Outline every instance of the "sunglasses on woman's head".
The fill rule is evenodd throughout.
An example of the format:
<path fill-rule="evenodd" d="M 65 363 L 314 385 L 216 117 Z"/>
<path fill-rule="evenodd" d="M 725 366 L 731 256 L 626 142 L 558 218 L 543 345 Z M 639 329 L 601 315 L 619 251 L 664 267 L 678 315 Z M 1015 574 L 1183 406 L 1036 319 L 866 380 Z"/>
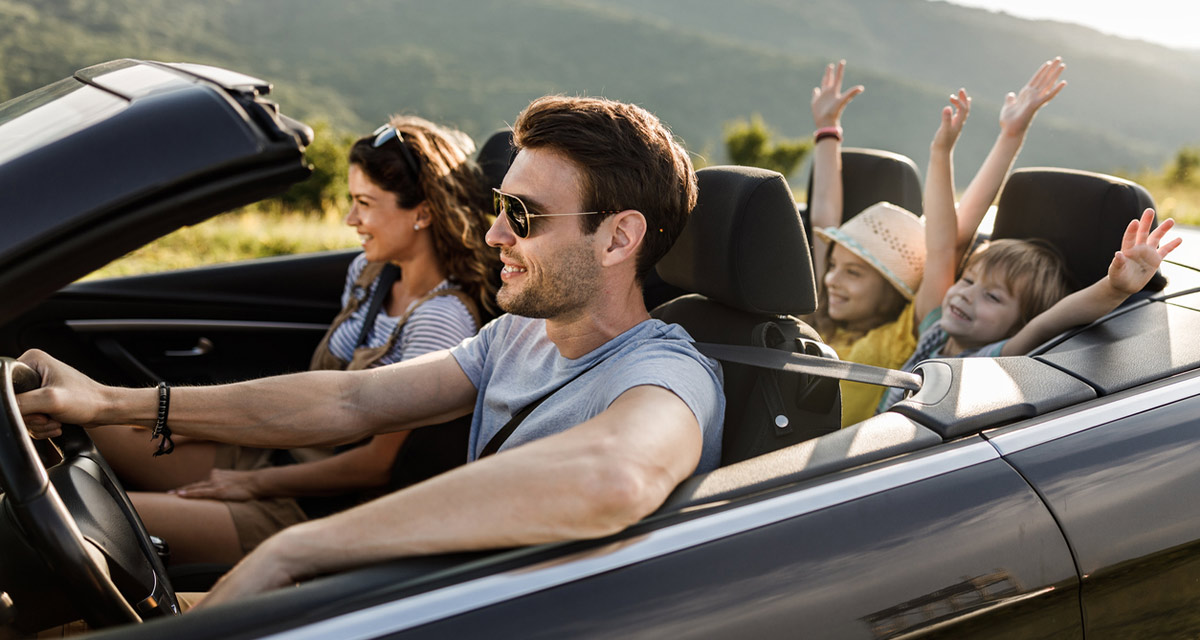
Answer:
<path fill-rule="evenodd" d="M 564 213 L 531 213 L 526 205 L 519 197 L 501 192 L 499 189 L 493 188 L 493 203 L 494 213 L 497 218 L 505 217 L 514 234 L 521 238 L 528 238 L 530 233 L 530 219 L 537 217 L 571 216 L 605 214 L 616 214 L 621 210 L 606 210 L 586 212 Z"/>
<path fill-rule="evenodd" d="M 390 124 L 384 124 L 375 130 L 372 134 L 376 136 L 372 146 L 374 148 L 379 148 L 394 138 L 399 145 L 403 159 L 415 178 L 420 178 L 419 166 L 415 157 L 404 141 L 402 132 L 398 129 Z"/>

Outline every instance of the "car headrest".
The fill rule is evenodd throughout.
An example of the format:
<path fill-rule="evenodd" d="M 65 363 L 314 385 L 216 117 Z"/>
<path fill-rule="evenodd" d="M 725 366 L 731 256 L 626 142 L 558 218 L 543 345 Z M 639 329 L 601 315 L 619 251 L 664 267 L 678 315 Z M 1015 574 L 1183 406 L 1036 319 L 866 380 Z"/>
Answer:
<path fill-rule="evenodd" d="M 697 172 L 699 190 L 697 203 L 688 223 L 672 248 L 657 265 L 658 272 L 667 283 L 700 294 L 729 306 L 751 312 L 778 315 L 806 315 L 816 309 L 816 290 L 808 242 L 789 186 L 780 173 L 751 167 L 722 166 L 702 169 Z"/>
<path fill-rule="evenodd" d="M 1141 185 L 1109 175 L 1075 170 L 1039 167 L 1015 170 L 1006 182 L 997 205 L 995 224 L 991 235 L 993 239 L 1010 238 L 1019 239 L 1040 238 L 1052 244 L 1063 257 L 1074 288 L 1078 289 L 1096 282 L 1106 274 L 1114 252 L 1120 249 L 1122 237 L 1129 222 L 1148 208 L 1155 208 L 1153 198 Z M 1145 289 L 1157 292 L 1165 286 L 1165 278 L 1157 273 Z"/>
<path fill-rule="evenodd" d="M 515 149 L 513 143 L 513 133 L 510 128 L 495 131 L 478 151 L 476 161 L 484 174 L 488 188 L 499 188 L 515 156 Z"/>
<path fill-rule="evenodd" d="M 871 205 L 881 201 L 891 202 L 918 215 L 922 214 L 922 187 L 916 163 L 910 158 L 901 154 L 876 149 L 842 148 L 843 212 L 843 222 L 850 219 Z M 809 203 L 812 199 L 812 175 L 810 170 L 807 197 Z"/>

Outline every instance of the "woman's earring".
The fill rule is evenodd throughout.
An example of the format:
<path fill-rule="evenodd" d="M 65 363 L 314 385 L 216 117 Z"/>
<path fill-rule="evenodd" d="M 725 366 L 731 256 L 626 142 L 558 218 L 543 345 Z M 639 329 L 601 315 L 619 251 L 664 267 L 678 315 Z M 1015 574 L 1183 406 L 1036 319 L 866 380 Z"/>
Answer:
<path fill-rule="evenodd" d="M 421 226 L 418 224 L 414 224 L 414 230 L 418 230 L 417 231 L 421 230 Z"/>

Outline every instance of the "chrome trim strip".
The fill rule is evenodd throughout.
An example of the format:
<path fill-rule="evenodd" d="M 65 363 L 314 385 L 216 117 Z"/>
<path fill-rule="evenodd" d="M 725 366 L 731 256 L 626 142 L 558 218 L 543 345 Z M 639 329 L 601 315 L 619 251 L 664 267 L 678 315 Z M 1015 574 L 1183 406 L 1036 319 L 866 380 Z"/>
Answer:
<path fill-rule="evenodd" d="M 328 324 L 277 321 L 201 320 L 197 319 L 105 319 L 101 320 L 66 320 L 65 325 L 80 333 L 90 333 L 124 331 L 146 331 L 153 330 L 170 331 L 237 330 L 260 331 L 324 331 L 328 329 Z"/>
<path fill-rule="evenodd" d="M 1082 410 L 1073 409 L 1068 415 L 1049 419 L 1040 424 L 1027 424 L 1015 430 L 986 437 L 1002 455 L 1008 455 L 1152 409 L 1200 394 L 1200 380 L 1194 375 L 1159 388 L 1138 390 L 1136 395 L 1100 403 Z"/>
<path fill-rule="evenodd" d="M 957 446 L 922 458 L 884 466 L 831 482 L 684 522 L 612 544 L 607 551 L 595 549 L 451 586 L 346 614 L 304 627 L 267 636 L 273 640 L 313 640 L 335 637 L 347 640 L 366 640 L 409 629 L 445 618 L 503 602 L 772 524 L 832 506 L 1000 458 L 996 450 L 984 440 Z"/>

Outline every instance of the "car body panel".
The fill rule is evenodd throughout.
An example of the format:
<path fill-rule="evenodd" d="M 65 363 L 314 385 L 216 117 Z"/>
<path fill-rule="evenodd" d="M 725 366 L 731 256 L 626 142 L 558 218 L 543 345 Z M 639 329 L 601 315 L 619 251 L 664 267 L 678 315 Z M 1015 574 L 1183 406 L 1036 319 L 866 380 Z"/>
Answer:
<path fill-rule="evenodd" d="M 1191 373 L 1158 385 L 1155 406 L 1138 405 L 1148 393 L 1115 398 L 1094 408 L 1110 420 L 1092 427 L 1091 421 L 1074 421 L 1081 427 L 1044 442 L 1032 442 L 1001 432 L 992 437 L 1001 450 L 1014 449 L 1005 457 L 1038 489 L 1071 543 L 1083 581 L 1083 608 L 1088 638 L 1160 637 L 1192 634 L 1199 625 L 1200 585 L 1200 514 L 1194 496 L 1200 495 L 1200 375 Z"/>
<path fill-rule="evenodd" d="M 456 637 L 489 628 L 506 637 L 772 637 L 875 638 L 920 633 L 935 636 L 1081 638 L 1074 566 L 1060 532 L 1026 483 L 1002 461 L 996 459 L 834 505 L 554 589 L 531 594 L 507 607 L 487 608 L 419 628 L 400 637 Z M 789 497 L 802 500 L 803 490 Z"/>
<path fill-rule="evenodd" d="M 1075 567 L 1060 531 L 1033 491 L 988 443 L 974 437 L 934 451 L 917 452 L 788 487 L 755 499 L 653 521 L 601 541 L 552 546 L 507 570 L 502 556 L 492 561 L 500 571 L 486 572 L 487 559 L 475 560 L 475 576 L 469 564 L 446 573 L 452 583 L 290 630 L 267 634 L 274 638 L 458 637 L 485 630 L 498 637 L 626 636 L 645 637 L 725 637 L 747 633 L 765 637 L 792 637 L 805 631 L 823 637 L 897 637 L 916 633 L 953 635 L 966 632 L 1001 637 L 1079 637 L 1081 629 Z M 186 626 L 186 619 L 156 622 L 126 637 L 260 637 L 223 628 L 205 636 Z M 224 622 L 250 613 L 249 603 L 225 608 Z M 319 579 L 298 589 L 296 593 L 323 587 Z M 277 618 L 263 624 L 275 628 L 287 622 Z M 330 603 L 331 611 L 346 603 Z"/>

